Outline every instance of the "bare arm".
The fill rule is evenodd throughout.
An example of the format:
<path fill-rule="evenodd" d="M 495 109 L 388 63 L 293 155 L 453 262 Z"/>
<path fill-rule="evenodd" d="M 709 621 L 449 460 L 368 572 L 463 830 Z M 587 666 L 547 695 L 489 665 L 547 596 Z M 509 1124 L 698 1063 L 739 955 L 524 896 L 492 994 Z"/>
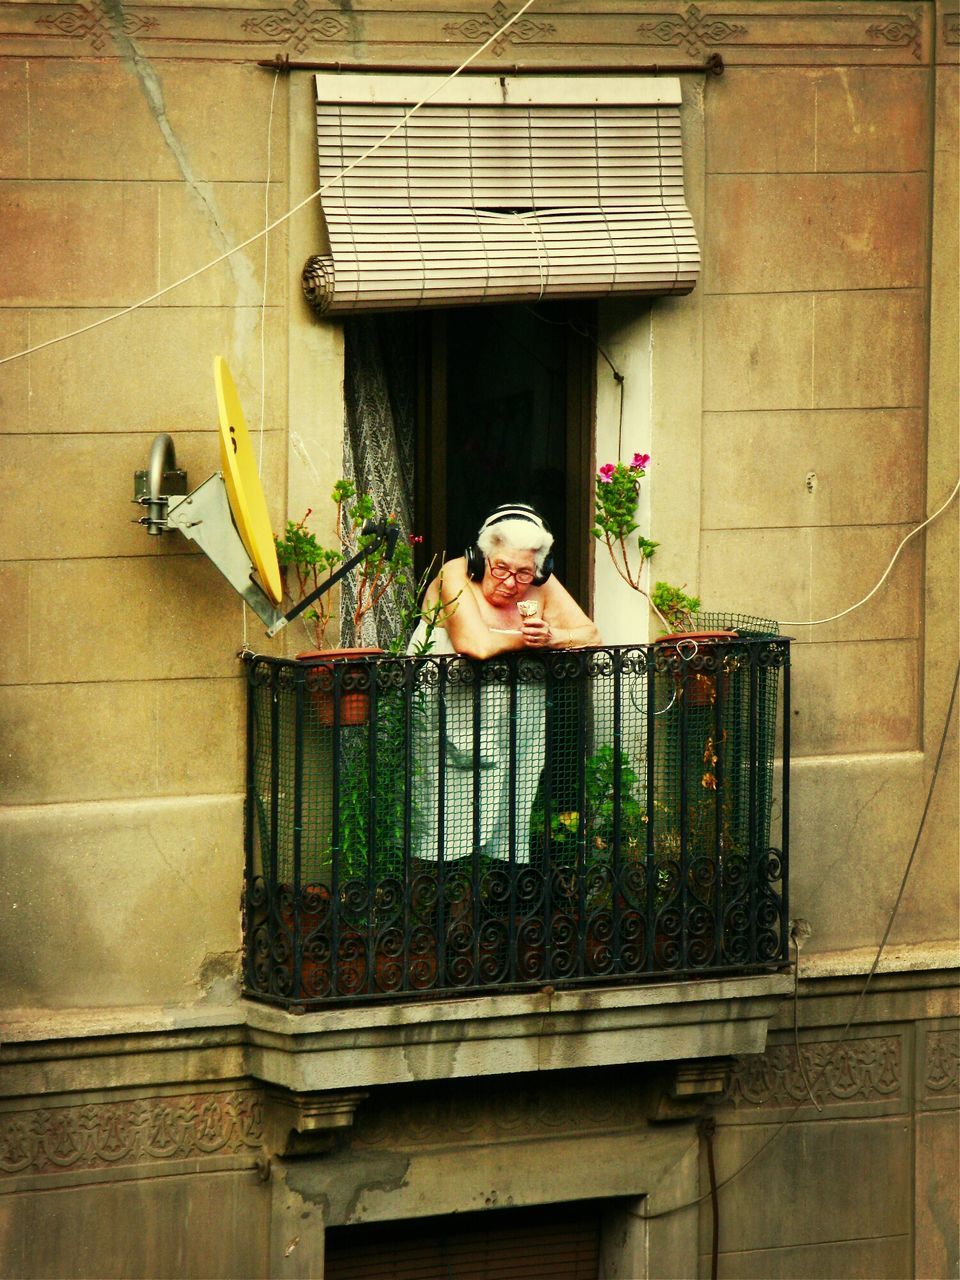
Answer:
<path fill-rule="evenodd" d="M 461 558 L 444 564 L 442 572 L 428 590 L 427 600 L 435 599 L 437 591 L 444 606 L 446 628 L 456 652 L 478 659 L 485 659 L 510 650 L 523 649 L 524 636 L 492 631 L 481 615 L 472 585 L 467 577 L 465 560 Z"/>
<path fill-rule="evenodd" d="M 541 641 L 546 647 L 559 648 L 577 648 L 603 644 L 598 629 L 556 577 L 550 577 L 543 589 L 544 594 L 542 623 L 550 634 Z M 524 623 L 525 633 L 528 624 Z"/>
<path fill-rule="evenodd" d="M 482 614 L 474 586 L 467 577 L 465 561 L 461 558 L 444 564 L 442 572 L 427 591 L 426 604 L 433 604 L 439 597 L 444 607 L 445 626 L 456 652 L 478 659 L 487 659 L 501 653 L 529 648 L 575 648 L 599 645 L 602 641 L 596 626 L 557 579 L 552 577 L 532 595 L 541 604 L 538 616 L 522 619 L 516 634 L 503 630 L 492 629 Z"/>

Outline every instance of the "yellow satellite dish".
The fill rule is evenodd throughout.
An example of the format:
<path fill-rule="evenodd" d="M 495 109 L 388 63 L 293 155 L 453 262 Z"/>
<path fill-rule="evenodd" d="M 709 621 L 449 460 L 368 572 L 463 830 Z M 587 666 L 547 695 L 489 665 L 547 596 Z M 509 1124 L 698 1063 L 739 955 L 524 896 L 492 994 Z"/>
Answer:
<path fill-rule="evenodd" d="M 230 370 L 225 360 L 218 356 L 213 363 L 219 414 L 221 466 L 231 511 L 238 531 L 267 595 L 276 606 L 282 600 L 282 584 L 270 519 L 241 405 Z"/>

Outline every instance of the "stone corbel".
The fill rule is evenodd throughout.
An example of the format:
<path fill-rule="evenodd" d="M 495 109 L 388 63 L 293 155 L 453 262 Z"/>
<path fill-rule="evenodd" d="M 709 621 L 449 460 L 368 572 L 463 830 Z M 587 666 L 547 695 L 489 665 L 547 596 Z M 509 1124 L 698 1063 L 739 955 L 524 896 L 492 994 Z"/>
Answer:
<path fill-rule="evenodd" d="M 689 1120 L 704 1116 L 710 1106 L 719 1103 L 725 1095 L 733 1062 L 733 1058 L 717 1058 L 676 1063 L 665 1080 L 650 1118 L 655 1121 Z"/>
<path fill-rule="evenodd" d="M 346 1090 L 298 1093 L 284 1089 L 269 1089 L 264 1097 L 264 1153 L 266 1157 L 296 1158 L 323 1155 L 332 1150 L 340 1132 L 352 1126 L 357 1108 L 369 1093 L 363 1090 Z"/>

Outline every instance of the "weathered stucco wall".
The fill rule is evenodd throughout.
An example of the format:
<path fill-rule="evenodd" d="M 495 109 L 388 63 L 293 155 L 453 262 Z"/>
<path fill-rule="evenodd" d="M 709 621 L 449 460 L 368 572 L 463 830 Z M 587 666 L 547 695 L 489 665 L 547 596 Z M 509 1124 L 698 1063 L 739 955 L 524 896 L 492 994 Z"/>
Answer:
<path fill-rule="evenodd" d="M 601 305 L 601 340 L 624 372 L 624 446 L 654 455 L 642 511 L 661 547 L 654 574 L 701 593 L 705 606 L 800 621 L 845 609 L 875 584 L 900 539 L 949 494 L 958 471 L 958 23 L 951 3 L 753 3 L 662 8 L 540 0 L 488 60 L 623 65 L 725 54 L 724 77 L 683 77 L 687 194 L 702 238 L 703 278 L 689 299 Z M 242 859 L 243 691 L 235 655 L 245 639 L 264 649 L 263 631 L 207 561 L 173 536 L 153 540 L 131 522 L 133 480 L 156 432 L 170 432 L 193 485 L 218 468 L 212 357 L 228 358 L 254 431 L 264 390 L 263 478 L 275 521 L 302 514 L 340 473 L 343 351 L 339 326 L 313 320 L 299 294 L 300 265 L 320 244 L 316 204 L 270 234 L 266 297 L 263 240 L 124 318 L 1 365 L 0 682 L 0 1007 L 55 1011 L 150 1005 L 216 1011 L 235 1003 Z M 278 79 L 254 62 L 272 55 L 449 66 L 506 20 L 499 7 L 297 5 L 286 8 L 0 3 L 0 357 L 18 353 L 129 306 L 218 256 L 310 193 L 316 182 L 312 86 L 306 73 Z M 823 628 L 784 627 L 796 636 L 791 911 L 812 924 L 809 946 L 839 983 L 882 936 L 923 806 L 957 661 L 957 506 L 906 548 L 883 590 L 865 608 Z M 947 985 L 914 976 L 934 994 L 876 1006 L 856 1035 L 857 1101 L 832 1094 L 751 1170 L 723 1223 L 727 1274 L 791 1274 L 800 1254 L 805 1274 L 951 1274 L 957 1046 Z M 262 1184 L 233 1121 L 212 1128 L 203 1164 L 187 1124 L 174 1172 L 162 1142 L 144 1155 L 142 1180 L 106 1177 L 112 1149 L 53 1185 L 46 1145 L 36 1167 L 9 1154 L 55 1090 L 64 1109 L 139 1104 L 158 1095 L 147 1046 L 135 1086 L 59 1084 L 3 1085 L 5 1174 L 19 1179 L 0 1209 L 0 1264 L 13 1274 L 99 1274 L 275 1274 L 302 1203 Z M 957 754 L 955 728 L 893 939 L 902 969 L 935 967 L 958 925 Z M 884 1207 L 868 1219 L 829 1182 L 810 1182 L 802 1222 L 764 1208 L 769 1195 L 788 1200 L 795 1170 L 832 1164 L 859 1176 L 862 1133 L 886 1179 Z M 716 1142 L 722 1171 L 735 1166 L 785 1113 L 769 1095 L 748 1112 L 732 1097 Z M 598 564 L 598 614 L 611 641 L 645 635 L 639 604 Z M 801 1000 L 801 1039 L 818 1046 L 844 1025 L 846 987 L 829 1006 Z M 620 406 L 606 366 L 598 362 L 597 460 L 613 457 Z M 782 1089 L 797 1099 L 787 1020 L 773 1037 Z M 691 1236 L 674 1217 L 660 1247 L 683 1275 Z M 201 1085 L 245 1079 L 245 1064 L 226 1046 Z M 878 1046 L 899 1062 L 897 1093 L 862 1055 Z M 323 1235 L 289 1264 L 286 1274 L 309 1274 Z M 152 1224 L 127 1250 L 112 1223 Z M 94 1217 L 105 1225 L 84 1252 L 75 1242 Z M 188 1219 L 202 1228 L 189 1238 L 161 1229 Z M 629 1274 L 621 1251 L 609 1274 Z M 917 1160 L 912 1192 L 901 1171 Z"/>
<path fill-rule="evenodd" d="M 337 1227 L 362 1240 L 364 1225 L 420 1220 L 427 1235 L 434 1216 L 594 1201 L 602 1205 L 602 1280 L 681 1280 L 710 1275 L 713 1214 L 703 1115 L 714 1118 L 719 1274 L 725 1277 L 949 1277 L 956 1274 L 957 1038 L 953 973 L 883 972 L 875 980 L 852 1032 L 846 1027 L 862 981 L 810 963 L 800 992 L 799 1035 L 789 1001 L 775 1020 L 765 1054 L 689 1066 L 645 1063 L 446 1079 L 300 1095 L 301 1115 L 287 1096 L 252 1076 L 237 1023 L 168 1018 L 118 1034 L 116 1023 L 62 1019 L 60 1045 L 54 1024 L 19 1024 L 4 1047 L 6 1095 L 0 1099 L 0 1272 L 12 1276 L 264 1276 L 316 1280 L 323 1276 L 326 1231 Z M 363 1049 L 341 1046 L 340 1056 L 357 1058 L 355 1074 L 345 1061 L 344 1083 L 362 1079 Z M 423 1064 L 432 1046 L 410 1040 Z"/>
<path fill-rule="evenodd" d="M 0 541 L 5 637 L 0 705 L 5 744 L 1 765 L 5 935 L 2 1004 L 47 1007 L 186 1002 L 204 995 L 210 973 L 230 970 L 238 947 L 244 704 L 236 654 L 246 637 L 264 647 L 263 630 L 209 563 L 174 533 L 154 540 L 132 522 L 133 472 L 145 466 L 154 434 L 169 431 L 192 486 L 219 468 L 212 358 L 221 353 L 231 364 L 258 451 L 263 347 L 263 479 L 277 527 L 285 516 L 287 489 L 303 510 L 339 471 L 341 355 L 337 331 L 310 323 L 287 253 L 301 262 L 316 238 L 316 206 L 270 233 L 267 262 L 262 239 L 141 310 L 0 368 L 5 516 Z M 55 41 L 34 38 L 37 54 L 0 63 L 5 145 L 0 157 L 5 235 L 0 255 L 3 355 L 42 343 L 139 301 L 224 252 L 265 225 L 269 144 L 271 218 L 313 189 L 310 92 L 303 79 L 294 85 L 297 171 L 287 183 L 289 84 L 251 65 L 151 57 L 130 39 L 109 37 L 110 57 L 63 57 Z"/>
<path fill-rule="evenodd" d="M 3 1002 L 62 1006 L 194 999 L 204 957 L 236 951 L 243 698 L 234 655 L 246 636 L 264 648 L 262 631 L 207 562 L 174 535 L 152 541 L 129 520 L 132 479 L 157 431 L 171 431 L 194 484 L 217 467 L 211 357 L 228 356 L 253 428 L 260 424 L 261 338 L 264 352 L 264 478 L 276 523 L 311 506 L 340 469 L 342 350 L 339 327 L 311 319 L 296 287 L 299 266 L 320 240 L 315 203 L 271 234 L 265 310 L 262 240 L 131 315 L 1 367 L 5 517 L 0 542 L 6 628 L 0 701 L 5 737 L 1 839 L 14 872 L 3 883 L 13 958 Z M 684 78 L 684 136 L 688 194 L 703 242 L 703 280 L 689 299 L 601 307 L 602 335 L 627 372 L 623 421 L 628 443 L 655 455 L 645 502 L 660 549 L 654 573 L 698 590 L 707 606 L 797 621 L 838 611 L 874 585 L 903 533 L 945 498 L 955 473 L 956 335 L 956 52 L 947 15 L 922 6 L 909 33 L 831 43 L 842 17 L 815 19 L 785 5 L 796 40 L 777 43 L 762 24 L 688 39 L 725 44 L 726 75 Z M 7 130 L 0 160 L 6 234 L 0 257 L 4 353 L 14 353 L 129 305 L 207 262 L 264 225 L 269 125 L 271 218 L 311 192 L 315 179 L 310 76 L 274 77 L 251 61 L 267 52 L 257 20 L 247 22 L 243 60 L 201 60 L 186 11 L 69 31 L 19 7 L 0 81 Z M 956 511 L 906 549 L 883 591 L 863 609 L 823 628 L 796 627 L 794 905 L 813 925 L 812 948 L 865 945 L 877 937 L 919 814 L 953 673 Z M 922 872 L 898 927 L 900 940 L 952 937 L 957 914 L 954 810 L 938 798 Z M 611 638 L 642 634 L 647 623 L 600 563 L 598 612 Z M 86 945 L 77 938 L 69 968 L 44 958 L 43 936 L 61 936 L 76 918 L 70 892 L 98 905 Z M 356 53 L 398 56 L 388 31 L 330 18 L 333 41 L 361 37 Z M 598 457 L 611 455 L 620 411 L 615 387 L 598 376 Z M 189 884 L 200 875 L 207 885 L 201 914 Z M 102 955 L 117 964 L 115 983 L 102 982 Z M 860 910 L 837 911 L 853 892 Z M 49 833 L 70 830 L 69 850 Z"/>
<path fill-rule="evenodd" d="M 902 538 L 947 498 L 957 477 L 956 405 L 957 297 L 957 70 L 942 14 L 936 65 L 862 65 L 876 53 L 837 55 L 838 66 L 799 65 L 797 49 L 784 49 L 781 66 L 729 65 L 722 78 L 685 82 L 684 155 L 686 192 L 702 235 L 704 267 L 701 285 L 687 300 L 601 307 L 604 345 L 624 375 L 624 448 L 654 455 L 641 509 L 646 533 L 661 542 L 649 578 L 685 584 L 709 609 L 784 620 L 783 632 L 794 636 L 792 746 L 794 760 L 791 883 L 793 913 L 810 921 L 815 952 L 869 945 L 881 937 L 918 825 L 943 727 L 956 660 L 956 505 L 921 539 L 908 542 L 880 593 L 846 618 L 814 627 L 787 624 L 830 617 L 863 598 L 877 582 Z M 916 867 L 893 937 L 902 942 L 956 938 L 958 907 L 955 728 Z M 599 557 L 597 613 L 606 634 L 620 642 L 646 624 L 646 610 Z M 608 369 L 598 360 L 598 459 L 615 456 L 620 403 Z"/>

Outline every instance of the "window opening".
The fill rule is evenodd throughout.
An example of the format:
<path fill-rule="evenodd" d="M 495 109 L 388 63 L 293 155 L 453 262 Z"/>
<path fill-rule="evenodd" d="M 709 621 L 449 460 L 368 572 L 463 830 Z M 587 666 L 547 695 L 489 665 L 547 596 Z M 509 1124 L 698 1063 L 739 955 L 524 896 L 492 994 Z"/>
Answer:
<path fill-rule="evenodd" d="M 595 352 L 585 334 L 594 322 L 588 305 L 546 304 L 463 308 L 434 313 L 424 327 L 423 394 L 416 468 L 416 521 L 425 538 L 427 556 L 445 551 L 448 558 L 461 553 L 490 509 L 506 501 L 528 501 L 544 515 L 556 538 L 555 571 L 581 603 L 588 605 L 591 584 L 589 534 Z"/>
<path fill-rule="evenodd" d="M 501 1209 L 400 1222 L 330 1228 L 326 1234 L 325 1277 L 330 1280 L 448 1280 L 453 1276 L 460 1280 L 539 1280 L 548 1275 L 554 1280 L 598 1280 L 602 1203 L 547 1205 L 530 1209 Z"/>

